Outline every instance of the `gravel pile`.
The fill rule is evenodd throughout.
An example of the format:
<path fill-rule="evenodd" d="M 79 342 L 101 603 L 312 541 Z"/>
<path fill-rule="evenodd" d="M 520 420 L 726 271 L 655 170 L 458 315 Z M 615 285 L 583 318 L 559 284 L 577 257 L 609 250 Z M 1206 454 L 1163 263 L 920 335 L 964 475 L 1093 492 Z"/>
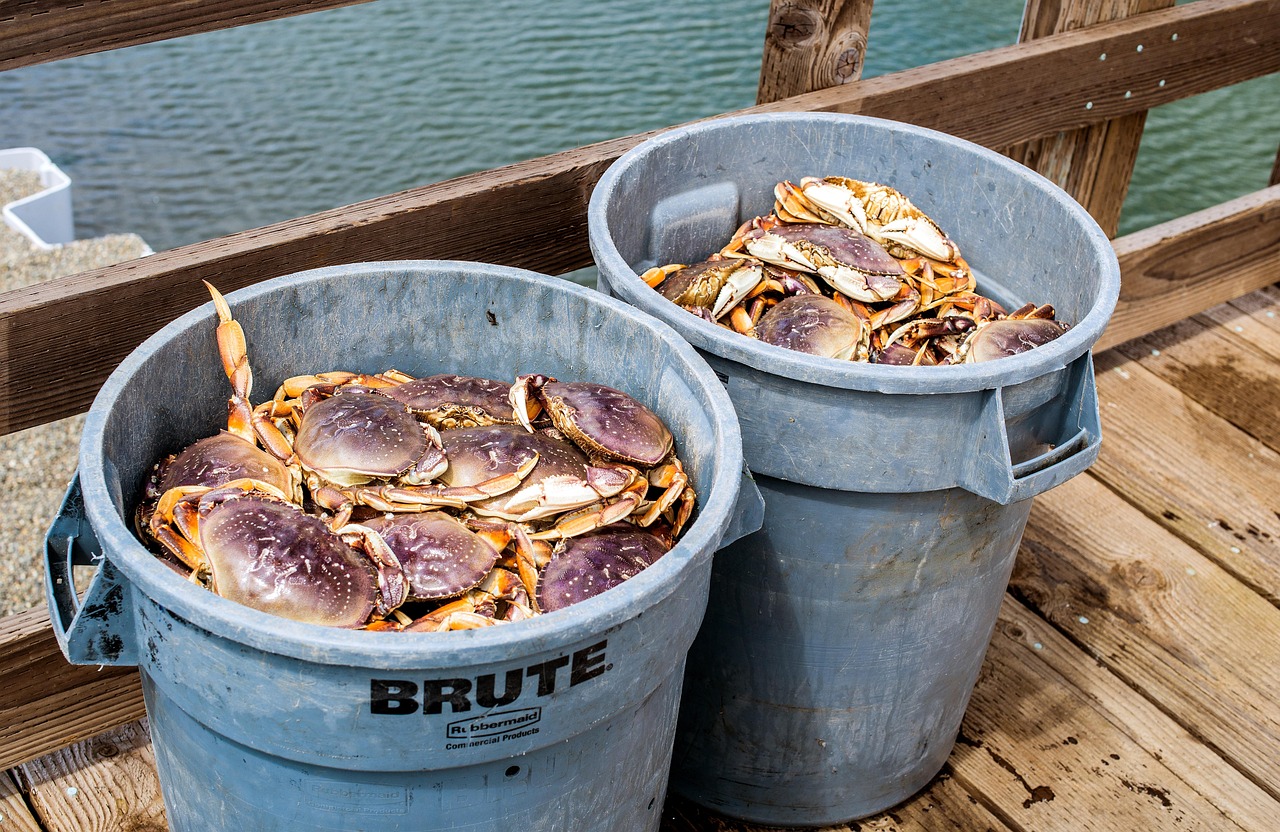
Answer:
<path fill-rule="evenodd" d="M 59 506 L 66 487 L 74 471 L 84 416 L 77 416 L 0 437 L 0 491 L 6 495 L 6 519 L 0 526 L 0 617 L 44 605 L 42 550 L 44 534 Z M 49 251 L 38 250 L 27 238 L 0 221 L 0 292 L 140 257 L 150 251 L 140 236 L 130 234 L 78 240 Z M 0 206 L 37 192 L 42 186 L 35 172 L 0 169 Z"/>

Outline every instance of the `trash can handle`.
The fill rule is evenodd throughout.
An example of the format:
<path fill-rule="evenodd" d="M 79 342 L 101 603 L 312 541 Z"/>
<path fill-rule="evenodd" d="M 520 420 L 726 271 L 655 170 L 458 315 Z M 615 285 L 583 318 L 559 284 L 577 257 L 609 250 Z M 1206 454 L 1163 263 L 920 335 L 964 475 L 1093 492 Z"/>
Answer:
<path fill-rule="evenodd" d="M 728 525 L 717 548 L 722 549 L 734 542 L 762 528 L 764 520 L 764 499 L 751 473 L 744 464 L 739 491 Z"/>
<path fill-rule="evenodd" d="M 1086 352 L 1069 366 L 1066 396 L 1069 406 L 1063 424 L 1076 427 L 1075 432 L 1043 454 L 1016 464 L 1011 462 L 1001 389 L 991 390 L 983 409 L 980 448 L 960 485 L 974 493 L 1005 505 L 1031 498 L 1062 483 L 1087 469 L 1097 459 L 1101 441 L 1100 417 L 1091 354 Z"/>
<path fill-rule="evenodd" d="M 137 665 L 131 585 L 103 555 L 97 538 L 86 516 L 78 471 L 69 486 L 58 513 L 45 536 L 46 595 L 52 627 L 59 645 L 67 659 L 74 664 L 107 665 Z M 78 597 L 74 583 L 73 566 L 95 565 L 99 567 L 81 601 Z"/>

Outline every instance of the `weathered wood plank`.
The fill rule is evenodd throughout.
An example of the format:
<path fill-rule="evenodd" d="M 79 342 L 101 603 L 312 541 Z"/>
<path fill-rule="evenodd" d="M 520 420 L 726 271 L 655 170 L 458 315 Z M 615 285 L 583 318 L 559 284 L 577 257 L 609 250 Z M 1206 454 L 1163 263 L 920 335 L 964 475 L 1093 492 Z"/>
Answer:
<path fill-rule="evenodd" d="M 907 801 L 885 812 L 850 823 L 811 829 L 814 832 L 929 832 L 1004 832 L 1011 829 L 983 807 L 976 797 L 966 791 L 944 770 L 927 788 Z M 756 825 L 720 817 L 677 797 L 668 797 L 660 832 L 782 832 L 782 828 Z"/>
<path fill-rule="evenodd" d="M 145 714 L 137 670 L 130 668 L 69 666 L 59 649 L 44 611 L 36 610 L 0 619 L 0 697 L 0 771 L 139 717 Z"/>
<path fill-rule="evenodd" d="M 959 784 L 998 807 L 997 813 L 1014 828 L 1050 832 L 1110 832 L 1122 829 L 1266 830 L 1280 805 L 1112 674 L 1099 667 L 1053 628 L 1016 602 L 1006 602 L 949 766 Z M 1250 825 L 1229 822 L 1212 798 L 1231 804 L 1234 815 Z M 1207 784 L 1213 796 L 1202 793 L 1200 780 L 1222 777 L 1224 782 Z M 1118 711 L 1137 721 L 1128 722 L 1111 710 L 1113 700 Z"/>
<path fill-rule="evenodd" d="M 1274 287 L 1267 287 L 1259 291 L 1211 308 L 1192 319 L 1210 327 L 1214 327 L 1230 341 L 1251 348 L 1266 358 L 1280 361 L 1280 292 Z"/>
<path fill-rule="evenodd" d="M 1280 797 L 1280 703 L 1273 697 L 1280 680 L 1280 610 L 1168 531 L 1151 522 L 1136 508 L 1122 504 L 1098 478 L 1082 475 L 1036 498 L 1011 584 L 1013 595 L 1179 722 L 1272 797 Z M 1183 484 L 1182 488 L 1218 489 L 1224 500 L 1229 498 L 1223 485 L 1203 479 Z"/>
<path fill-rule="evenodd" d="M 992 147 L 1003 147 L 1129 114 L 1280 69 L 1280 7 L 1272 0 L 1200 0 L 1196 2 L 941 62 L 924 67 L 816 91 L 755 108 L 759 110 L 821 110 L 876 115 L 932 127 Z"/>
<path fill-rule="evenodd" d="M 0 828 L 8 832 L 44 832 L 30 811 L 20 791 L 7 771 L 0 770 Z"/>
<path fill-rule="evenodd" d="M 1172 804 L 1166 807 L 1158 789 L 1123 771 L 1129 765 L 1154 770 L 1163 781 L 1171 775 L 1179 780 L 1178 791 L 1190 786 L 1221 812 L 1225 820 L 1213 828 L 1269 830 L 1280 804 L 1154 704 L 1087 655 L 1050 624 L 1011 597 L 1006 597 L 988 656 L 988 665 L 1007 664 L 1016 671 L 1014 681 L 1021 686 L 1032 685 L 1032 698 L 1057 690 L 1063 705 L 1048 704 L 1048 710 L 1035 707 L 1034 700 L 997 691 L 988 696 L 986 690 L 1000 675 L 985 670 L 974 699 L 983 706 L 971 705 L 962 734 L 964 740 L 950 760 L 958 779 L 968 779 L 965 758 L 977 738 L 988 746 L 1025 722 L 1011 719 L 991 706 L 1002 697 L 1016 713 L 1028 713 L 1028 724 L 1057 727 L 1060 738 L 1030 733 L 1017 753 L 1024 756 L 1028 749 L 1045 751 L 1048 758 L 1038 764 L 1061 788 L 1055 789 L 1058 799 L 1076 803 L 1076 782 L 1097 778 L 1112 795 L 1137 794 L 1162 822 L 1138 824 L 1132 828 L 1163 829 L 1180 810 L 1181 801 L 1171 793 L 1163 795 Z M 1137 746 L 1142 751 L 1124 755 L 1116 744 Z M 990 724 L 983 738 L 975 737 L 981 719 Z M 1112 746 L 1089 758 L 1085 747 Z M 1119 822 L 1105 829 L 1127 828 Z"/>
<path fill-rule="evenodd" d="M 151 744 L 145 721 L 127 724 L 106 733 L 21 766 L 20 774 L 26 784 L 32 805 L 48 832 L 162 832 L 168 831 Z M 217 788 L 212 784 L 190 784 L 192 788 Z"/>
<path fill-rule="evenodd" d="M 0 71 L 112 49 L 365 2 L 370 0 L 0 0 Z"/>
<path fill-rule="evenodd" d="M 1006 149 L 1006 154 L 1055 182 L 1085 207 L 1109 237 L 1114 237 L 1118 230 L 1121 211 L 1133 171 L 1146 118 L 1145 111 L 1125 115 L 1086 127 L 1060 133 Z M 1030 40 L 1172 6 L 1174 0 L 1027 0 L 1019 40 Z"/>
<path fill-rule="evenodd" d="M 872 0 L 772 0 L 767 27 L 756 103 L 764 104 L 814 90 L 852 82 L 860 78 L 864 62 L 873 4 Z"/>
<path fill-rule="evenodd" d="M 618 155 L 647 136 L 640 134 L 599 144 L 161 253 L 135 262 L 0 294 L 0 434 L 82 412 L 110 370 L 152 331 L 203 300 L 199 279 L 209 279 L 228 290 L 289 272 L 342 262 L 429 257 L 487 260 L 556 273 L 590 264 L 585 237 L 585 203 L 597 178 Z M 1201 0 L 1192 4 L 787 99 L 754 110 L 809 109 L 839 110 L 913 121 L 996 147 L 1162 103 L 1280 69 L 1280 0 Z M 1097 51 L 1109 51 L 1108 80 L 1131 82 L 1132 99 L 1116 93 L 1087 110 L 1083 104 L 1098 88 Z M 1144 313 L 1139 326 L 1162 319 L 1159 313 Z M 1219 281 L 1236 287 L 1239 279 L 1231 274 Z"/>
<path fill-rule="evenodd" d="M 1121 297 L 1109 324 L 1095 348 L 1099 351 L 1170 325 L 1182 319 L 1275 282 L 1280 270 L 1280 186 L 1274 186 L 1117 239 L 1113 243 L 1121 266 L 1122 280 Z"/>
<path fill-rule="evenodd" d="M 1182 395 L 1206 408 L 1227 423 L 1234 425 L 1272 450 L 1280 452 L 1280 381 L 1275 370 L 1275 360 L 1246 345 L 1237 333 L 1191 318 L 1116 348 L 1121 354 L 1139 362 L 1142 367 L 1178 390 Z"/>
<path fill-rule="evenodd" d="M 1276 605 L 1280 603 L 1280 516 L 1280 454 L 1234 427 L 1145 368 L 1116 351 L 1096 358 L 1096 379 L 1103 417 L 1102 451 L 1090 474 Z"/>

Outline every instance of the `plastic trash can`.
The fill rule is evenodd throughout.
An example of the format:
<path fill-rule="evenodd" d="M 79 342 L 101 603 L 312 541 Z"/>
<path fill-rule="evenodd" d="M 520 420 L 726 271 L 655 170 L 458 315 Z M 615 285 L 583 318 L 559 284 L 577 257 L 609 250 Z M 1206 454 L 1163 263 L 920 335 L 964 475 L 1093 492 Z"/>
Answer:
<path fill-rule="evenodd" d="M 728 390 L 742 425 L 745 457 L 766 500 L 764 529 L 716 554 L 709 611 L 688 662 L 671 789 L 710 809 L 763 824 L 820 825 L 862 817 L 890 807 L 923 787 L 943 765 L 951 750 L 993 629 L 1033 497 L 1083 471 L 1096 458 L 1101 435 L 1090 352 L 1119 296 L 1119 268 L 1109 241 L 1083 209 L 1049 181 L 994 152 L 938 132 L 883 120 L 834 114 L 778 113 L 717 119 L 662 133 L 624 154 L 602 177 L 589 203 L 589 234 L 602 289 L 669 323 L 700 350 Z M 836 361 L 772 347 L 713 325 L 665 300 L 636 276 L 652 265 L 699 262 L 724 245 L 741 222 L 771 210 L 776 182 L 832 174 L 891 184 L 942 225 L 977 273 L 978 288 L 1012 309 L 1028 301 L 1052 304 L 1071 328 L 1055 341 L 1017 357 L 955 367 L 901 367 Z"/>
<path fill-rule="evenodd" d="M 6 224 L 29 239 L 32 245 L 41 250 L 50 250 L 75 240 L 71 179 L 41 150 L 31 147 L 19 147 L 0 150 L 0 169 L 14 169 L 32 171 L 38 174 L 43 188 L 36 193 L 0 206 L 0 213 Z"/>
<path fill-rule="evenodd" d="M 208 303 L 168 325 L 135 350 L 106 381 L 86 418 L 78 478 L 48 536 L 49 604 L 58 640 L 73 663 L 139 665 L 169 824 L 179 832 L 253 830 L 656 830 L 663 805 L 685 655 L 704 613 L 712 552 L 721 542 L 760 527 L 759 494 L 744 475 L 738 426 L 723 386 L 676 332 L 631 307 L 564 280 L 473 262 L 361 263 L 278 278 L 227 295 L 245 331 L 259 391 L 272 390 L 287 376 L 329 369 L 381 370 L 393 367 L 418 375 L 447 371 L 507 379 L 531 370 L 624 388 L 653 408 L 670 426 L 698 494 L 697 514 L 678 544 L 659 561 L 619 587 L 573 607 L 519 623 L 452 633 L 375 633 L 300 624 L 243 607 L 191 584 L 161 564 L 134 538 L 130 518 L 152 463 L 224 425 L 229 388 L 214 347 L 214 308 Z M 101 558 L 101 568 L 78 606 L 70 565 Z"/>

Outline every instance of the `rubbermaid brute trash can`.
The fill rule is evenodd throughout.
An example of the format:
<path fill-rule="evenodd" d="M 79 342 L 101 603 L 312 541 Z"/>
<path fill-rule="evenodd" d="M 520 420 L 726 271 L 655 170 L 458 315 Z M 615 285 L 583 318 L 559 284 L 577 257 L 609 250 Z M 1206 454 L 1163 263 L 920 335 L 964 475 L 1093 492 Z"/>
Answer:
<path fill-rule="evenodd" d="M 105 383 L 86 419 L 77 481 L 47 539 L 50 612 L 64 651 L 74 663 L 139 665 L 168 821 L 179 832 L 358 830 L 656 830 L 664 800 L 684 659 L 704 611 L 712 551 L 722 542 L 760 527 L 759 495 L 743 473 L 738 426 L 724 389 L 690 347 L 668 327 L 616 300 L 557 279 L 482 263 L 424 262 L 371 263 L 323 269 L 268 281 L 227 295 L 245 330 L 258 390 L 272 391 L 287 376 L 336 368 L 464 373 L 507 379 L 531 370 L 628 389 L 669 424 L 698 494 L 697 514 L 678 545 L 634 579 L 586 602 L 518 624 L 444 634 L 356 632 L 296 623 L 235 604 L 179 578 L 144 549 L 131 532 L 131 514 L 153 462 L 224 425 L 229 387 L 214 346 L 215 313 L 208 303 L 165 327 L 131 354 Z M 105 556 L 82 605 L 77 605 L 70 565 Z"/>
<path fill-rule="evenodd" d="M 764 528 L 716 554 L 708 613 L 690 655 L 673 765 L 672 790 L 716 811 L 764 824 L 815 825 L 845 821 L 886 809 L 924 786 L 948 757 L 992 632 L 1033 497 L 1083 471 L 1097 456 L 1100 434 L 1090 349 L 1109 319 L 1119 292 L 1118 266 L 1109 241 L 1083 209 L 1053 184 L 996 153 L 937 132 L 872 118 L 826 114 L 780 113 L 711 120 L 661 134 L 623 155 L 601 178 L 589 206 L 589 238 L 600 272 L 600 288 L 671 324 L 698 348 L 727 388 L 742 425 L 745 457 L 766 500 Z M 724 245 L 741 222 L 771 210 L 776 182 L 832 174 L 891 184 L 942 225 L 974 267 L 980 290 L 1012 309 L 1028 301 L 1052 304 L 1071 330 L 1045 346 L 1009 359 L 952 367 L 903 367 L 849 363 L 775 348 L 718 327 L 667 302 L 636 276 L 651 265 L 698 262 Z"/>

